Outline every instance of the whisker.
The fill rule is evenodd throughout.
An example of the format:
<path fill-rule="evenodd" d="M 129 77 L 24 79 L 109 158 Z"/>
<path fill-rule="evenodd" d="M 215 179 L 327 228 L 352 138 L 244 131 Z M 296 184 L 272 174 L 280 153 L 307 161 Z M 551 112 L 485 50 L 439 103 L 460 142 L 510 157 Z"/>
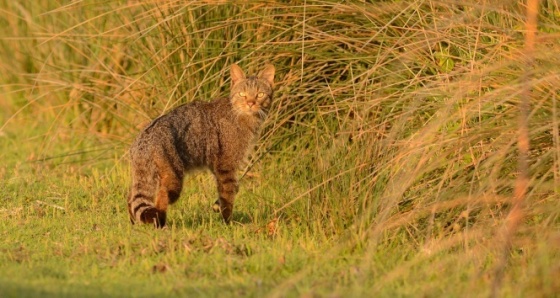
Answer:
<path fill-rule="evenodd" d="M 261 120 L 264 120 L 266 117 L 266 112 L 261 109 L 258 110 L 259 117 L 260 115 Z"/>

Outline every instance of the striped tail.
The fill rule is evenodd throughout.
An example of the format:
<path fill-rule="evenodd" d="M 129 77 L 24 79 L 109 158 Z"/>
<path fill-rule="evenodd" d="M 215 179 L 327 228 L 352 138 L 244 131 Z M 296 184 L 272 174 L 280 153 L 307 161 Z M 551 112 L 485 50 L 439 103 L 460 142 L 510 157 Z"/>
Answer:
<path fill-rule="evenodd" d="M 165 227 L 166 217 L 166 212 L 158 210 L 155 206 L 152 198 L 141 193 L 137 192 L 131 192 L 128 199 L 128 208 L 130 219 L 132 224 L 139 222 L 148 224 L 152 224 L 159 228 Z"/>

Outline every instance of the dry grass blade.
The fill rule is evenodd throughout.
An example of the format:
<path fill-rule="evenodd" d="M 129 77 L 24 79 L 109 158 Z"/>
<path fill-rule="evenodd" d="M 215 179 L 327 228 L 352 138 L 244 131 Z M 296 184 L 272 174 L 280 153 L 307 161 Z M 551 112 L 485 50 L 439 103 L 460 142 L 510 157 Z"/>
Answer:
<path fill-rule="evenodd" d="M 524 208 L 530 181 L 528 157 L 530 149 L 529 122 L 531 95 L 532 75 L 531 73 L 534 66 L 535 38 L 537 30 L 537 23 L 539 0 L 529 0 L 527 3 L 526 18 L 525 49 L 525 68 L 522 80 L 523 85 L 523 91 L 518 105 L 519 112 L 517 144 L 519 153 L 518 160 L 518 176 L 515 183 L 512 201 L 512 207 L 506 219 L 505 225 L 499 236 L 500 241 L 503 246 L 501 259 L 497 264 L 496 271 L 492 285 L 491 297 L 499 297 L 505 268 L 508 261 L 513 239 L 525 215 Z"/>
<path fill-rule="evenodd" d="M 0 1 L 0 53 L 0 93 L 0 155 L 18 146 L 30 148 L 5 159 L 10 168 L 0 167 L 0 179 L 29 166 L 41 173 L 68 166 L 80 180 L 105 171 L 96 181 L 102 186 L 106 177 L 114 177 L 112 187 L 88 186 L 84 192 L 101 188 L 112 199 L 125 193 L 127 149 L 133 137 L 152 119 L 181 104 L 195 100 L 207 100 L 229 94 L 228 66 L 235 62 L 252 73 L 270 61 L 277 68 L 275 99 L 248 167 L 253 175 L 242 180 L 240 199 L 240 221 L 232 230 L 222 230 L 200 210 L 214 196 L 209 177 L 191 180 L 178 206 L 178 228 L 206 227 L 225 238 L 228 232 L 259 247 L 283 248 L 282 267 L 257 295 L 301 296 L 308 287 L 311 294 L 367 296 L 374 290 L 381 296 L 409 296 L 425 291 L 427 296 L 443 296 L 451 288 L 458 293 L 507 293 L 518 284 L 524 285 L 519 294 L 551 293 L 558 281 L 539 284 L 518 272 L 544 277 L 557 275 L 550 268 L 540 267 L 538 255 L 553 256 L 557 251 L 543 249 L 559 228 L 560 159 L 559 108 L 560 30 L 557 2 L 528 0 L 527 5 L 540 7 L 538 28 L 525 18 L 525 4 L 490 1 L 372 1 L 352 2 L 307 0 L 296 4 L 283 1 L 252 2 L 156 0 L 140 1 L 76 1 L 66 4 L 49 1 Z M 503 256 L 520 251 L 516 246 L 526 236 L 539 240 L 523 247 L 521 258 L 497 259 L 490 240 L 501 234 Z M 152 268 L 180 280 L 188 270 L 175 270 L 173 256 L 147 264 L 144 273 Z M 234 263 L 240 271 L 214 270 L 228 276 L 258 272 L 264 266 L 243 267 L 251 261 L 234 259 L 216 266 Z M 310 263 L 291 262 L 290 250 L 305 249 Z M 464 264 L 466 270 L 454 271 L 453 262 Z M 407 280 L 416 276 L 425 283 L 416 285 Z M 121 206 L 107 213 L 123 215 Z M 4 197 L 26 198 L 6 192 Z M 17 206 L 6 206 L 6 210 L 19 210 Z M 507 259 L 514 269 L 504 266 Z M 432 287 L 434 279 L 442 286 Z"/>

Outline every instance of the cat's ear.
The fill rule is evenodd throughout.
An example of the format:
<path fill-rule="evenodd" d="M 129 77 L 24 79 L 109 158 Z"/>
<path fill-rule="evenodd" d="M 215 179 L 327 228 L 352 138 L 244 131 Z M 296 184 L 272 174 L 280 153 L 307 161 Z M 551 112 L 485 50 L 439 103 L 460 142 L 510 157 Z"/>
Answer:
<path fill-rule="evenodd" d="M 232 82 L 232 86 L 236 85 L 239 81 L 243 80 L 246 78 L 245 74 L 241 68 L 236 64 L 232 64 L 231 66 L 230 73 Z"/>
<path fill-rule="evenodd" d="M 271 64 L 267 64 L 264 69 L 260 72 L 258 77 L 267 81 L 271 85 L 273 86 L 274 85 L 274 81 L 275 67 Z"/>

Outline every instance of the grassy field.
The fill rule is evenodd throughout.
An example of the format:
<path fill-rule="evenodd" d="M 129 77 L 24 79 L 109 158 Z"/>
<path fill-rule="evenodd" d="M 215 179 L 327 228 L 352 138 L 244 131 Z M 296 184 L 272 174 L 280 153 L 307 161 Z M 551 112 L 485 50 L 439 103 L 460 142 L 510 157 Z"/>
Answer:
<path fill-rule="evenodd" d="M 526 48 L 525 6 L 514 1 L 355 1 L 251 2 L 154 0 L 144 1 L 0 1 L 0 297 L 174 296 L 187 297 L 465 297 L 554 297 L 560 294 L 560 54 L 560 4 L 556 1 L 541 0 L 535 48 Z M 217 194 L 212 176 L 204 171 L 187 176 L 181 199 L 168 210 L 169 228 L 159 230 L 129 223 L 125 200 L 130 181 L 126 148 L 146 123 L 176 106 L 195 99 L 208 100 L 228 92 L 230 63 L 237 63 L 254 72 L 267 61 L 277 68 L 276 98 L 248 168 L 244 170 L 231 226 L 225 226 L 211 208 Z M 511 213 L 524 154 L 517 144 L 524 127 L 518 106 L 525 100 L 529 102 L 527 168 L 528 186 L 520 213 Z"/>

